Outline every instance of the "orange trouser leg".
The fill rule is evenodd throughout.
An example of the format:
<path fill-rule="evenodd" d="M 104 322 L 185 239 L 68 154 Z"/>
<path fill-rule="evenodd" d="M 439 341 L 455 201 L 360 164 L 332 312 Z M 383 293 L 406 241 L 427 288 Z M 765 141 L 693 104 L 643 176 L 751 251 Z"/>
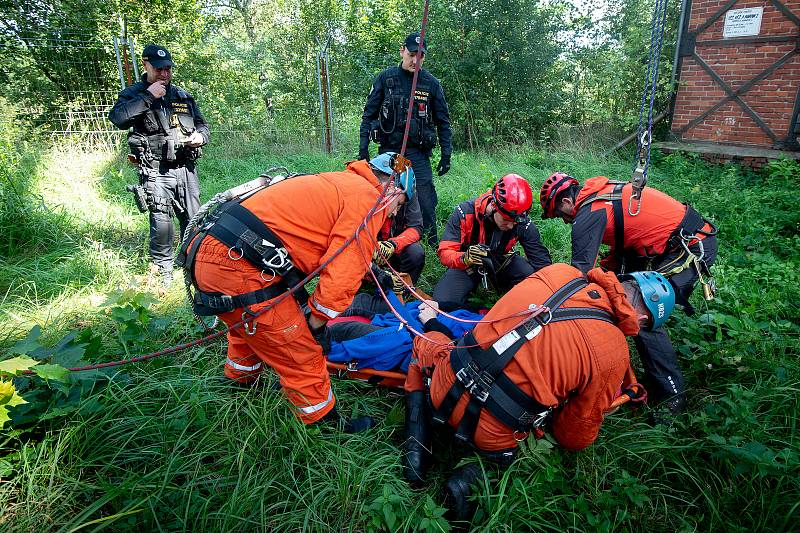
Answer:
<path fill-rule="evenodd" d="M 335 405 L 335 398 L 332 391 L 330 380 L 321 348 L 312 337 L 303 314 L 294 298 L 289 297 L 255 319 L 255 333 L 249 336 L 243 329 L 237 330 L 238 335 L 259 359 L 274 369 L 280 377 L 280 381 L 285 393 L 295 409 L 296 415 L 306 424 L 312 423 L 324 417 Z M 240 310 L 222 315 L 222 319 L 230 325 L 242 318 Z"/>
<path fill-rule="evenodd" d="M 412 357 L 408 370 L 404 388 L 407 392 L 411 392 L 424 390 L 424 377 L 422 369 L 426 367 L 432 367 L 441 364 L 449 364 L 449 354 L 452 347 L 448 345 L 449 339 L 441 333 L 437 332 L 433 332 L 426 335 L 428 339 L 421 337 L 414 338 Z"/>
<path fill-rule="evenodd" d="M 227 335 L 228 341 L 228 353 L 226 362 L 224 368 L 224 374 L 229 378 L 240 383 L 250 383 L 254 381 L 263 370 L 264 365 L 261 360 L 248 345 L 245 339 L 242 338 L 243 332 L 242 328 L 230 331 Z"/>

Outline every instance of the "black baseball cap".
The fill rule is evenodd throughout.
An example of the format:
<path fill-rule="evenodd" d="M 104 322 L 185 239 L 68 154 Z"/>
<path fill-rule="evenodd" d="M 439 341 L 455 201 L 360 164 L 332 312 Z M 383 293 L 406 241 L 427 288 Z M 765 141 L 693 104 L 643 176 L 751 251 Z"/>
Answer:
<path fill-rule="evenodd" d="M 416 52 L 420 50 L 424 55 L 426 52 L 426 42 L 420 38 L 420 33 L 414 32 L 407 36 L 404 42 L 404 47 L 410 52 Z"/>
<path fill-rule="evenodd" d="M 142 60 L 147 61 L 155 68 L 163 68 L 167 66 L 173 67 L 174 63 L 169 52 L 163 47 L 158 45 L 150 44 L 144 47 L 142 54 Z"/>

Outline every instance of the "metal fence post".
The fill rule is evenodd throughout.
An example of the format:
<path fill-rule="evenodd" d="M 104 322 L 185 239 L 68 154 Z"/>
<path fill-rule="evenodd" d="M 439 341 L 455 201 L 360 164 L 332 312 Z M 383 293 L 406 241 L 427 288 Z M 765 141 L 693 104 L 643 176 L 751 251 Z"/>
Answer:
<path fill-rule="evenodd" d="M 320 108 L 322 122 L 323 144 L 324 148 L 328 154 L 332 153 L 333 147 L 331 129 L 331 106 L 329 93 L 330 91 L 329 73 L 327 63 L 327 49 L 330 43 L 330 36 L 325 45 L 320 47 L 316 60 L 316 66 Z"/>
<path fill-rule="evenodd" d="M 113 42 L 116 59 L 117 66 L 121 90 L 124 90 L 126 86 L 123 72 L 123 68 L 121 60 L 120 53 L 119 38 L 116 36 L 113 37 Z"/>

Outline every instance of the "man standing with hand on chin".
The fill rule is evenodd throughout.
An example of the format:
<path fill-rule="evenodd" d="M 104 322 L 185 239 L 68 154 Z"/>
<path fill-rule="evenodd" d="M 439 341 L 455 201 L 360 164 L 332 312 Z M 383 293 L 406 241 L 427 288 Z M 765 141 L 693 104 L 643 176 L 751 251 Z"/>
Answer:
<path fill-rule="evenodd" d="M 127 187 L 134 193 L 138 207 L 142 212 L 149 211 L 150 234 L 149 252 L 153 264 L 152 269 L 160 274 L 163 285 L 170 285 L 172 278 L 174 229 L 172 217 L 178 217 L 182 237 L 189 220 L 200 207 L 200 193 L 198 176 L 196 170 L 196 160 L 201 154 L 201 146 L 209 142 L 209 128 L 194 99 L 189 93 L 171 83 L 174 64 L 170 54 L 164 47 L 151 44 L 144 48 L 142 57 L 145 73 L 140 81 L 124 89 L 109 114 L 109 120 L 121 129 L 129 128 L 128 141 L 130 152 L 129 159 L 139 168 L 139 185 Z"/>

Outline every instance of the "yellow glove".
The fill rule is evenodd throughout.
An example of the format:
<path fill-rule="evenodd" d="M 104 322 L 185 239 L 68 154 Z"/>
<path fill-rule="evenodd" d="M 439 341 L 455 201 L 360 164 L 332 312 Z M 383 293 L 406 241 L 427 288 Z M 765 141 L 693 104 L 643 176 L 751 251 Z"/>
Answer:
<path fill-rule="evenodd" d="M 373 255 L 373 261 L 380 266 L 387 265 L 396 248 L 396 244 L 392 241 L 386 240 L 384 241 L 379 241 Z"/>
<path fill-rule="evenodd" d="M 405 290 L 406 286 L 399 274 L 397 274 L 390 272 L 392 279 L 392 291 L 399 295 L 403 294 L 404 290 Z"/>
<path fill-rule="evenodd" d="M 468 267 L 483 264 L 483 259 L 489 256 L 489 249 L 486 245 L 480 244 L 470 245 L 467 250 L 462 256 L 463 263 Z"/>

